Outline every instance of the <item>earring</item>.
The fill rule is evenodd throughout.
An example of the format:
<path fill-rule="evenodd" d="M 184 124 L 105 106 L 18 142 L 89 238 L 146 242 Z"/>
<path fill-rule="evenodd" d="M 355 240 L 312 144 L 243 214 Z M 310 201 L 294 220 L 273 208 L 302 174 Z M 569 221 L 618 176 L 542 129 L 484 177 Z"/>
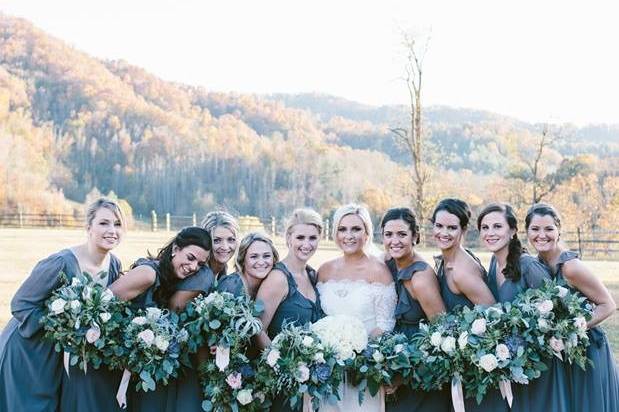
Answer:
<path fill-rule="evenodd" d="M 171 256 L 173 259 L 175 257 L 175 253 L 172 253 Z"/>

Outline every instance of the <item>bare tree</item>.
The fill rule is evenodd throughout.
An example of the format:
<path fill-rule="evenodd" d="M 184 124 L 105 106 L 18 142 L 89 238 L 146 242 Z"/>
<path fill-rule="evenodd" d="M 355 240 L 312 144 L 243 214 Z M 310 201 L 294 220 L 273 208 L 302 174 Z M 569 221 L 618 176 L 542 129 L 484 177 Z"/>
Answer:
<path fill-rule="evenodd" d="M 408 89 L 410 106 L 408 111 L 410 123 L 409 127 L 399 128 L 390 128 L 391 132 L 397 136 L 408 150 L 411 160 L 411 175 L 415 188 L 414 204 L 420 222 L 424 222 L 424 198 L 426 186 L 430 177 L 430 170 L 424 158 L 426 144 L 422 128 L 422 93 L 423 61 L 428 48 L 430 39 L 429 35 L 425 39 L 407 32 L 402 32 L 403 46 L 406 52 L 405 74 L 403 78 Z"/>

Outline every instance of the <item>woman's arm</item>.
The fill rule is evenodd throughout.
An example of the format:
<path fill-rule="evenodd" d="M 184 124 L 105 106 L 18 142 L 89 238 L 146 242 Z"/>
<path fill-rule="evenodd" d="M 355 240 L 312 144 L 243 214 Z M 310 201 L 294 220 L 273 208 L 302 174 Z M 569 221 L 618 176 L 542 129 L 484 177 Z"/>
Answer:
<path fill-rule="evenodd" d="M 574 259 L 564 263 L 562 273 L 569 284 L 577 289 L 596 305 L 592 318 L 588 323 L 589 328 L 596 326 L 613 314 L 616 310 L 616 303 L 608 290 L 603 284 L 589 269 L 580 259 Z"/>
<path fill-rule="evenodd" d="M 264 309 L 260 317 L 263 325 L 263 329 L 255 339 L 255 341 L 260 350 L 269 346 L 271 341 L 266 332 L 278 307 L 288 294 L 288 284 L 285 274 L 276 269 L 270 272 L 260 286 L 256 296 L 256 300 L 261 300 L 264 305 Z"/>
<path fill-rule="evenodd" d="M 168 305 L 169 309 L 177 313 L 183 311 L 188 303 L 201 294 L 201 291 L 196 291 L 178 290 L 169 298 Z"/>
<path fill-rule="evenodd" d="M 403 282 L 403 284 L 411 296 L 415 298 L 419 303 L 427 318 L 431 320 L 435 318 L 438 314 L 444 313 L 446 309 L 441 296 L 439 283 L 434 271 L 432 268 L 428 267 L 427 269 L 416 273 L 416 275 L 411 279 Z"/>
<path fill-rule="evenodd" d="M 146 265 L 141 265 L 130 270 L 116 280 L 110 287 L 115 296 L 116 296 L 122 300 L 128 301 L 133 299 L 145 291 L 156 282 L 156 274 L 154 269 Z"/>
<path fill-rule="evenodd" d="M 483 276 L 477 269 L 471 270 L 461 269 L 453 272 L 453 281 L 459 292 L 463 294 L 475 305 L 484 305 L 488 306 L 496 303 L 493 295 L 483 278 Z"/>

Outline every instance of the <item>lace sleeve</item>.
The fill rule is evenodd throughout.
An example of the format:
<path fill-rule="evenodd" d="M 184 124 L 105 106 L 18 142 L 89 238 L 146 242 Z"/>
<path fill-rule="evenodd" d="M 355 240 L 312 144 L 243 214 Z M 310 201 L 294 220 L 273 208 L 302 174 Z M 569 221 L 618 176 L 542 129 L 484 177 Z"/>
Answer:
<path fill-rule="evenodd" d="M 374 304 L 376 319 L 376 326 L 385 332 L 391 331 L 395 326 L 395 319 L 394 314 L 397 301 L 397 296 L 394 283 L 387 285 L 380 285 L 375 288 Z"/>

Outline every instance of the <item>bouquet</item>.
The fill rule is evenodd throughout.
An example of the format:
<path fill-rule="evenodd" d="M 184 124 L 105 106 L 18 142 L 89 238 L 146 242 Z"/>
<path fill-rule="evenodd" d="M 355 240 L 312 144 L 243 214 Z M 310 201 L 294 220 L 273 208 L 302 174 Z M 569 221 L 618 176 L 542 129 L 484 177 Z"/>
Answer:
<path fill-rule="evenodd" d="M 366 386 L 372 396 L 376 395 L 382 385 L 393 385 L 395 376 L 398 376 L 403 379 L 402 383 L 408 383 L 412 376 L 411 347 L 405 334 L 384 334 L 369 341 L 366 348 L 353 360 L 350 366 L 350 375 L 352 379 L 352 383 L 359 388 L 359 403 L 362 403 Z"/>
<path fill-rule="evenodd" d="M 184 328 L 179 328 L 177 314 L 152 307 L 134 313 L 128 312 L 130 321 L 125 325 L 123 345 L 117 348 L 115 355 L 109 361 L 111 366 L 120 369 L 125 369 L 123 382 L 128 383 L 129 376 L 133 374 L 139 378 L 135 389 L 146 391 L 155 390 L 157 384 L 167 385 L 171 378 L 177 378 L 177 372 L 181 363 L 181 345 L 187 341 L 189 335 Z M 119 393 L 124 400 L 124 398 L 120 392 L 127 387 L 122 384 Z M 183 363 L 188 363 L 188 359 L 182 358 Z"/>
<path fill-rule="evenodd" d="M 317 333 L 305 328 L 287 325 L 282 330 L 273 340 L 270 347 L 263 352 L 258 375 L 258 379 L 271 395 L 281 394 L 288 398 L 291 407 L 296 408 L 301 402 L 306 403 L 311 402 L 311 407 L 315 410 L 319 408 L 321 402 L 334 402 L 339 399 L 338 388 L 343 381 L 344 373 L 343 364 L 338 359 L 340 355 L 334 347 L 322 343 Z"/>
<path fill-rule="evenodd" d="M 547 357 L 555 356 L 562 360 L 566 360 L 570 363 L 575 363 L 584 369 L 587 363 L 586 349 L 589 344 L 589 338 L 587 334 L 587 321 L 591 319 L 593 308 L 592 304 L 580 293 L 568 289 L 564 283 L 560 282 L 547 280 L 544 286 L 538 289 L 530 289 L 518 297 L 516 304 L 520 307 L 523 313 L 529 318 L 537 332 L 536 346 L 539 353 Z"/>
<path fill-rule="evenodd" d="M 245 295 L 236 297 L 229 292 L 212 292 L 207 297 L 202 296 L 195 298 L 187 307 L 181 318 L 189 335 L 187 344 L 190 352 L 196 352 L 200 346 L 207 345 L 216 352 L 216 361 L 220 371 L 224 370 L 230 360 L 230 353 L 241 351 L 249 342 L 251 337 L 259 333 L 262 329 L 262 324 L 258 317 L 263 308 L 261 302 L 253 302 Z"/>
<path fill-rule="evenodd" d="M 351 360 L 360 352 L 366 348 L 368 340 L 368 335 L 364 325 L 358 318 L 346 315 L 337 315 L 333 316 L 327 316 L 319 320 L 311 325 L 311 329 L 319 338 L 322 344 L 330 346 L 336 350 L 336 354 L 337 360 L 341 363 Z"/>
<path fill-rule="evenodd" d="M 70 284 L 66 275 L 61 272 L 60 277 L 64 285 L 57 289 L 46 302 L 47 312 L 41 319 L 45 333 L 45 337 L 55 343 L 54 347 L 57 352 L 64 352 L 64 364 L 67 374 L 69 365 L 73 366 L 78 365 L 86 374 L 88 363 L 96 369 L 114 352 L 114 348 L 120 344 L 123 314 L 126 304 L 116 298 L 110 290 L 97 283 L 86 273 L 80 274 L 73 277 Z"/>
<path fill-rule="evenodd" d="M 212 359 L 202 363 L 200 368 L 204 398 L 202 405 L 203 410 L 207 412 L 232 412 L 245 411 L 252 412 L 269 410 L 270 403 L 256 379 L 257 361 L 248 359 L 243 353 L 236 352 L 231 355 L 230 363 L 222 372 Z"/>

